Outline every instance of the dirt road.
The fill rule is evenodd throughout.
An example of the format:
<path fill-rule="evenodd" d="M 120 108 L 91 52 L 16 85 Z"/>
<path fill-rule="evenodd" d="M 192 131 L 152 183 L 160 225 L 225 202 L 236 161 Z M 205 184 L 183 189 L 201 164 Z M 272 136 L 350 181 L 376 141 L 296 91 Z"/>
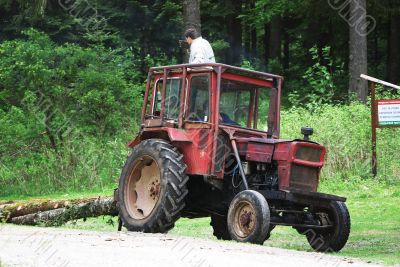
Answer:
<path fill-rule="evenodd" d="M 158 234 L 152 234 L 116 232 L 109 233 L 45 228 L 19 227 L 6 225 L 0 225 L 0 258 L 3 265 L 10 266 L 70 267 L 75 266 L 96 267 L 107 266 L 174 266 L 197 267 L 220 266 L 278 266 L 297 267 L 306 266 L 341 267 L 378 266 L 359 261 L 322 254 L 302 252 L 245 244 L 240 244 L 232 242 L 217 242 L 206 240 Z"/>

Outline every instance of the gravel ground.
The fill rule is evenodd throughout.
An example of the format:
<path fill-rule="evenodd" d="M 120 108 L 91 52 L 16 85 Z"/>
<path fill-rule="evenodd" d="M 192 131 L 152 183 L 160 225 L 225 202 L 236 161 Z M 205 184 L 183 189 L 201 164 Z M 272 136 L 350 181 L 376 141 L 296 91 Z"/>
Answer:
<path fill-rule="evenodd" d="M 103 266 L 174 266 L 197 267 L 220 266 L 286 266 L 290 267 L 313 266 L 335 267 L 348 266 L 356 267 L 367 266 L 379 266 L 352 259 L 332 256 L 319 253 L 300 252 L 254 245 L 231 242 L 221 242 L 185 237 L 176 237 L 171 235 L 118 232 L 101 232 L 32 227 L 20 227 L 9 225 L 0 225 L 0 260 L 5 267 L 14 266 L 67 267 L 72 266 L 98 267 Z"/>

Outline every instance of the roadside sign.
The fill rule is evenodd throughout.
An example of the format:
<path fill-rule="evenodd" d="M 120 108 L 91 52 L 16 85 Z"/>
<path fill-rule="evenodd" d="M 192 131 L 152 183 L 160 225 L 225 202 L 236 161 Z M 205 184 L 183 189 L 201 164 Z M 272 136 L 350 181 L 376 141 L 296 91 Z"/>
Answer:
<path fill-rule="evenodd" d="M 377 101 L 378 109 L 378 127 L 383 126 L 383 127 L 388 126 L 400 126 L 400 100 L 379 100 Z"/>
<path fill-rule="evenodd" d="M 380 84 L 384 86 L 399 90 L 400 90 L 400 86 L 383 81 L 376 78 L 361 74 L 361 78 L 366 80 L 370 82 L 371 90 L 371 127 L 372 133 L 371 137 L 372 143 L 372 160 L 371 158 L 372 172 L 373 176 L 377 176 L 377 128 L 390 128 L 388 127 L 400 128 L 400 100 L 376 100 L 375 90 L 376 84 Z"/>

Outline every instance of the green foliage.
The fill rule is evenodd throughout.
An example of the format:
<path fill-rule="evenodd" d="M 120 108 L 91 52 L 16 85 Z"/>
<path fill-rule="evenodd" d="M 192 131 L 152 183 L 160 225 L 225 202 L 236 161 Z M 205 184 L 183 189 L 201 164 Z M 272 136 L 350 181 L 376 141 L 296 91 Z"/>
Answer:
<path fill-rule="evenodd" d="M 243 59 L 241 62 L 240 67 L 246 69 L 258 71 L 259 70 L 262 68 L 262 64 L 260 60 L 256 59 Z"/>
<path fill-rule="evenodd" d="M 159 57 L 166 54 L 170 60 L 176 60 L 180 51 L 178 42 L 183 32 L 182 25 L 181 2 L 176 0 L 154 1 L 131 0 L 127 1 L 120 0 L 116 1 L 96 0 L 74 1 L 43 0 L 27 1 L 17 0 L 19 1 L 0 0 L 0 40 L 8 40 L 21 37 L 20 32 L 29 28 L 34 27 L 48 34 L 52 40 L 59 44 L 63 44 L 67 42 L 78 44 L 84 47 L 100 45 L 114 48 L 131 48 L 133 54 L 138 58 L 137 62 L 142 62 L 141 70 L 143 75 L 150 66 L 144 66 L 144 59 L 148 54 L 152 57 Z"/>
<path fill-rule="evenodd" d="M 334 84 L 335 77 L 339 76 L 343 73 L 341 65 L 336 65 L 330 55 L 330 47 L 326 47 L 322 49 L 322 59 L 319 53 L 318 48 L 315 46 L 309 50 L 314 61 L 314 65 L 308 68 L 302 77 L 305 81 L 306 87 L 296 90 L 289 94 L 289 100 L 294 107 L 299 107 L 303 106 L 308 108 L 310 110 L 314 110 L 326 104 L 333 104 L 336 88 Z"/>
<path fill-rule="evenodd" d="M 140 111 L 143 85 L 138 82 L 140 75 L 129 51 L 107 49 L 100 46 L 84 48 L 72 44 L 56 45 L 45 34 L 32 30 L 25 32 L 27 40 L 6 41 L 0 44 L 0 130 L 0 195 L 15 194 L 38 194 L 49 193 L 55 190 L 67 190 L 103 189 L 115 183 L 127 151 L 124 144 L 131 136 L 126 135 L 127 129 L 136 131 L 138 115 Z"/>
<path fill-rule="evenodd" d="M 250 70 L 254 70 L 255 69 L 251 61 L 247 60 L 243 60 L 240 67 L 246 69 Z"/>
<path fill-rule="evenodd" d="M 10 106 L 16 106 L 35 115 L 38 121 L 44 121 L 45 126 L 56 131 L 62 136 L 66 130 L 77 129 L 83 133 L 98 134 L 114 134 L 120 127 L 129 125 L 131 118 L 124 115 L 133 110 L 138 110 L 140 104 L 133 100 L 142 93 L 136 84 L 135 75 L 128 77 L 134 67 L 128 52 L 107 49 L 102 47 L 84 48 L 70 44 L 59 46 L 55 45 L 46 35 L 33 30 L 26 31 L 29 40 L 6 41 L 0 45 L 0 55 L 2 59 L 0 63 L 0 81 L 1 97 L 0 102 L 3 109 L 6 113 Z"/>
<path fill-rule="evenodd" d="M 270 61 L 269 59 L 268 66 L 268 72 L 273 73 L 282 73 L 283 71 L 282 67 L 279 60 L 277 59 L 271 59 Z"/>
<path fill-rule="evenodd" d="M 1 150 L 2 156 L 1 160 L 3 165 L 0 169 L 0 186 L 2 195 L 39 194 L 48 194 L 55 191 L 74 191 L 103 190 L 115 187 L 122 166 L 128 151 L 125 146 L 126 141 L 133 137 L 133 130 L 122 130 L 111 138 L 77 135 L 65 141 L 61 151 L 56 153 L 51 149 L 43 132 L 44 127 L 30 122 L 35 120 L 28 116 L 23 114 L 20 109 L 14 108 L 8 113 L 1 113 L 1 121 L 0 132 L 3 137 Z M 327 149 L 326 160 L 322 173 L 322 180 L 327 181 L 341 181 L 353 182 L 372 179 L 371 174 L 370 112 L 369 108 L 356 102 L 348 105 L 338 106 L 326 105 L 313 112 L 303 108 L 299 108 L 282 111 L 282 138 L 287 139 L 302 138 L 300 131 L 301 127 L 308 126 L 313 127 L 315 132 L 311 139 L 324 145 Z M 397 149 L 400 145 L 397 129 L 383 129 L 378 131 L 378 154 L 379 164 L 378 179 L 389 184 L 399 184 L 400 165 L 397 159 Z M 20 143 L 14 141 L 13 136 L 25 141 Z M 19 122 L 13 126 L 13 119 Z"/>
<path fill-rule="evenodd" d="M 284 14 L 289 13 L 301 12 L 301 8 L 305 6 L 304 1 L 294 0 L 282 0 L 278 1 L 268 0 L 260 0 L 256 1 L 254 9 L 249 9 L 246 13 L 241 16 L 246 20 L 255 24 L 263 24 L 270 21 L 274 16 L 280 16 Z M 260 15 L 254 16 L 255 13 Z"/>
<path fill-rule="evenodd" d="M 2 111 L 4 110 L 0 110 L 0 133 L 1 139 L 0 144 L 0 155 L 4 155 L 8 153 L 13 154 L 17 151 L 23 149 L 33 143 L 40 144 L 40 142 L 43 138 L 44 126 L 36 122 L 35 116 L 34 114 L 26 113 L 21 109 L 17 107 L 13 107 L 7 112 Z"/>
<path fill-rule="evenodd" d="M 331 47 L 332 57 L 346 65 L 348 61 L 348 25 L 341 17 L 338 11 L 330 7 L 327 1 L 271 0 L 243 1 L 222 0 L 201 0 L 202 33 L 214 45 L 218 61 L 233 64 L 240 64 L 240 58 L 247 60 L 259 60 L 256 70 L 266 70 L 285 75 L 286 81 L 285 97 L 292 89 L 300 91 L 295 85 L 303 85 L 302 78 L 305 70 L 314 64 L 309 54 L 304 52 L 316 45 L 320 49 L 326 46 Z M 182 1 L 174 0 L 153 1 L 133 0 L 119 0 L 115 1 L 97 0 L 73 1 L 41 0 L 30 1 L 16 0 L 0 0 L 0 40 L 10 40 L 21 37 L 20 31 L 33 26 L 48 34 L 55 43 L 62 44 L 68 42 L 87 47 L 100 44 L 112 48 L 130 48 L 140 66 L 141 74 L 145 75 L 150 66 L 147 62 L 152 62 L 148 59 L 167 57 L 167 62 L 183 62 L 183 54 L 178 45 L 178 40 L 182 38 L 184 27 L 182 12 Z M 367 10 L 380 24 L 370 37 L 369 54 L 369 72 L 375 76 L 384 78 L 387 71 L 387 42 L 390 13 L 374 1 L 369 1 Z M 289 65 L 282 66 L 283 60 L 270 61 L 268 50 L 270 43 L 269 29 L 272 18 L 282 18 L 281 30 L 277 42 L 289 48 L 281 50 Z M 347 91 L 347 78 L 344 74 L 340 79 L 334 81 L 337 91 Z M 256 35 L 254 40 L 253 29 Z"/>
<path fill-rule="evenodd" d="M 148 54 L 145 58 L 144 61 L 147 66 L 155 67 L 160 66 L 164 66 L 178 64 L 175 59 L 172 59 L 172 60 L 165 54 L 161 54 L 160 56 L 156 57 L 152 57 Z"/>
<path fill-rule="evenodd" d="M 226 51 L 230 46 L 230 44 L 224 40 L 214 40 L 211 44 L 212 48 L 213 48 L 215 56 L 216 56 L 216 60 L 217 62 L 221 62 L 221 59 L 225 56 L 223 56 Z"/>
<path fill-rule="evenodd" d="M 313 112 L 303 108 L 292 109 L 283 111 L 282 114 L 281 129 L 283 138 L 302 138 L 300 131 L 301 127 L 308 126 L 314 128 L 314 135 L 310 138 L 322 144 L 327 148 L 326 160 L 325 165 L 322 170 L 322 178 L 329 180 L 348 180 L 367 179 L 371 178 L 371 140 L 370 117 L 370 108 L 362 104 L 356 102 L 348 105 L 336 106 L 326 105 Z M 378 156 L 379 164 L 378 179 L 391 183 L 398 183 L 400 165 L 396 158 L 397 149 L 400 145 L 400 139 L 398 135 L 398 129 L 383 129 L 378 131 Z"/>

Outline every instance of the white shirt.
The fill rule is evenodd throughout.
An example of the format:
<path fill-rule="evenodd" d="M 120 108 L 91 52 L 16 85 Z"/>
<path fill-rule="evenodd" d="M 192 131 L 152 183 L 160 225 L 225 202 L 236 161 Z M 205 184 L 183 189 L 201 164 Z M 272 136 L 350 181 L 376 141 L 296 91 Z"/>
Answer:
<path fill-rule="evenodd" d="M 190 47 L 190 55 L 189 62 L 190 64 L 209 63 L 216 63 L 214 53 L 211 46 L 208 41 L 202 38 L 203 37 L 199 37 L 195 39 L 194 39 Z"/>

